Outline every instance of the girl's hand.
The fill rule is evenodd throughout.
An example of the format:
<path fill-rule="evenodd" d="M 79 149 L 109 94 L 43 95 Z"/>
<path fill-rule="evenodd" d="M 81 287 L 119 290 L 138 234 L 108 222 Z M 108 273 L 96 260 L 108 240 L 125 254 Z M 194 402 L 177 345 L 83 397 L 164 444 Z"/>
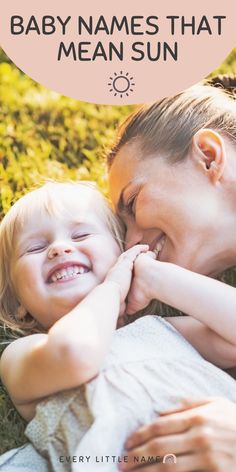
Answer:
<path fill-rule="evenodd" d="M 117 284 L 120 288 L 121 300 L 121 304 L 124 304 L 126 298 L 129 290 L 132 278 L 133 270 L 135 261 L 138 256 L 142 253 L 147 252 L 149 248 L 148 245 L 140 245 L 133 246 L 133 247 L 121 254 L 116 263 L 109 271 L 104 281 L 111 281 Z"/>
<path fill-rule="evenodd" d="M 127 310 L 127 314 L 131 315 L 146 307 L 154 297 L 152 287 L 155 283 L 155 292 L 159 288 L 156 286 L 157 282 L 157 278 L 158 272 L 161 267 L 161 263 L 156 260 L 156 256 L 154 252 L 149 251 L 138 256 L 135 261 L 134 266 L 134 276 L 132 282 L 130 291 L 128 295 Z M 155 270 L 155 281 L 154 283 L 153 273 Z"/>
<path fill-rule="evenodd" d="M 127 440 L 126 445 L 129 457 L 128 462 L 121 465 L 120 469 L 125 471 L 160 472 L 189 472 L 194 471 L 205 472 L 236 472 L 236 404 L 223 398 L 209 398 L 201 401 L 192 401 L 188 400 L 184 402 L 181 408 L 166 412 L 152 424 L 143 427 L 136 432 Z M 134 456 L 146 457 L 151 456 L 159 456 L 163 458 L 166 454 L 172 454 L 176 455 L 177 460 L 176 464 L 165 464 L 161 463 L 141 468 L 134 464 Z"/>

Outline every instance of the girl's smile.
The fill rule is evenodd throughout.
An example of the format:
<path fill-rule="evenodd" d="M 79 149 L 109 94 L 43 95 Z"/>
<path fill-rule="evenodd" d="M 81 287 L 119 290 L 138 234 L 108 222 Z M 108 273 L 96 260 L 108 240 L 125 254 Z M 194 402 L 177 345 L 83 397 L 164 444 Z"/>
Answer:
<path fill-rule="evenodd" d="M 90 272 L 90 268 L 75 261 L 68 261 L 57 265 L 50 270 L 49 273 L 47 277 L 47 283 L 61 283 L 68 282 L 75 279 L 76 278 L 81 275 Z"/>
<path fill-rule="evenodd" d="M 62 208 L 60 214 L 49 214 L 43 210 L 36 216 L 32 215 L 24 222 L 23 229 L 18 232 L 17 242 L 11 264 L 11 279 L 20 304 L 36 319 L 41 326 L 48 328 L 53 325 L 55 321 L 75 307 L 91 290 L 103 281 L 109 269 L 116 261 L 120 253 L 120 249 L 109 228 L 97 213 L 95 201 L 91 197 L 91 190 L 88 198 L 87 190 L 75 188 L 77 190 L 70 190 L 66 204 L 66 208 Z"/>

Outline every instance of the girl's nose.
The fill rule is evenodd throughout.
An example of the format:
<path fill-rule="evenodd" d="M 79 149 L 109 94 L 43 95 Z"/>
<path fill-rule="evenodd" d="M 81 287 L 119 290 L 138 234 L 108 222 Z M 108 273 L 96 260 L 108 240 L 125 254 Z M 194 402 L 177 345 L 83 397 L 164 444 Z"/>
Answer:
<path fill-rule="evenodd" d="M 127 229 L 125 239 L 125 248 L 128 249 L 133 246 L 142 242 L 143 238 L 143 231 L 135 224 L 137 223 L 132 223 L 127 225 Z"/>
<path fill-rule="evenodd" d="M 57 257 L 62 256 L 66 254 L 70 254 L 74 252 L 74 247 L 71 245 L 66 243 L 60 242 L 59 242 L 51 245 L 48 250 L 48 259 L 52 259 Z"/>

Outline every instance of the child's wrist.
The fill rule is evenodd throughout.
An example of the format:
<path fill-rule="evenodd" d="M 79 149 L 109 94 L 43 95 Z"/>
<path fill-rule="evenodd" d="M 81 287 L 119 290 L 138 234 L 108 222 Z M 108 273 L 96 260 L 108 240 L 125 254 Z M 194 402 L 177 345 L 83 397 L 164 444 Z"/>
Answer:
<path fill-rule="evenodd" d="M 161 262 L 157 261 L 158 267 L 152 269 L 150 280 L 150 290 L 152 299 L 157 299 L 162 302 L 169 304 L 172 297 L 173 289 L 176 287 L 179 276 L 180 267 L 168 262 Z"/>
<path fill-rule="evenodd" d="M 165 276 L 166 268 L 168 271 L 168 267 L 166 267 L 168 264 L 157 261 L 153 261 L 153 263 L 150 268 L 149 281 L 147 288 L 148 292 L 148 297 L 150 300 L 157 299 L 161 300 L 163 298 L 162 297 L 165 280 L 166 274 Z"/>

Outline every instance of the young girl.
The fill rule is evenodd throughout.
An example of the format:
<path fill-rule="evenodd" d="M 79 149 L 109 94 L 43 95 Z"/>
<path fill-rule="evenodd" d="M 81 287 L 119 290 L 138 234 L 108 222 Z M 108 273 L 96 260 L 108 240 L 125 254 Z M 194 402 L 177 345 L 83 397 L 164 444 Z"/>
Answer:
<path fill-rule="evenodd" d="M 0 303 L 2 320 L 6 325 L 27 335 L 12 342 L 4 351 L 0 366 L 2 379 L 16 407 L 22 416 L 30 422 L 26 430 L 26 435 L 42 455 L 49 459 L 51 470 L 58 472 L 67 470 L 80 471 L 88 470 L 117 471 L 121 463 L 124 467 L 128 460 L 124 448 L 126 437 L 141 425 L 150 422 L 164 409 L 174 405 L 187 397 L 201 398 L 206 395 L 221 395 L 236 402 L 236 384 L 229 376 L 208 362 L 167 322 L 156 316 L 146 316 L 127 326 L 115 331 L 119 318 L 123 316 L 125 300 L 129 290 L 134 266 L 136 271 L 141 267 L 145 275 L 145 266 L 152 267 L 151 277 L 155 277 L 155 268 L 159 266 L 153 253 L 148 253 L 148 246 L 138 245 L 120 255 L 122 231 L 116 219 L 97 190 L 86 184 L 68 184 L 49 183 L 23 197 L 15 204 L 1 223 L 0 232 L 0 252 L 1 268 Z M 150 278 L 148 284 L 143 284 L 144 292 L 149 290 Z M 135 458 L 145 464 L 150 458 Z"/>

